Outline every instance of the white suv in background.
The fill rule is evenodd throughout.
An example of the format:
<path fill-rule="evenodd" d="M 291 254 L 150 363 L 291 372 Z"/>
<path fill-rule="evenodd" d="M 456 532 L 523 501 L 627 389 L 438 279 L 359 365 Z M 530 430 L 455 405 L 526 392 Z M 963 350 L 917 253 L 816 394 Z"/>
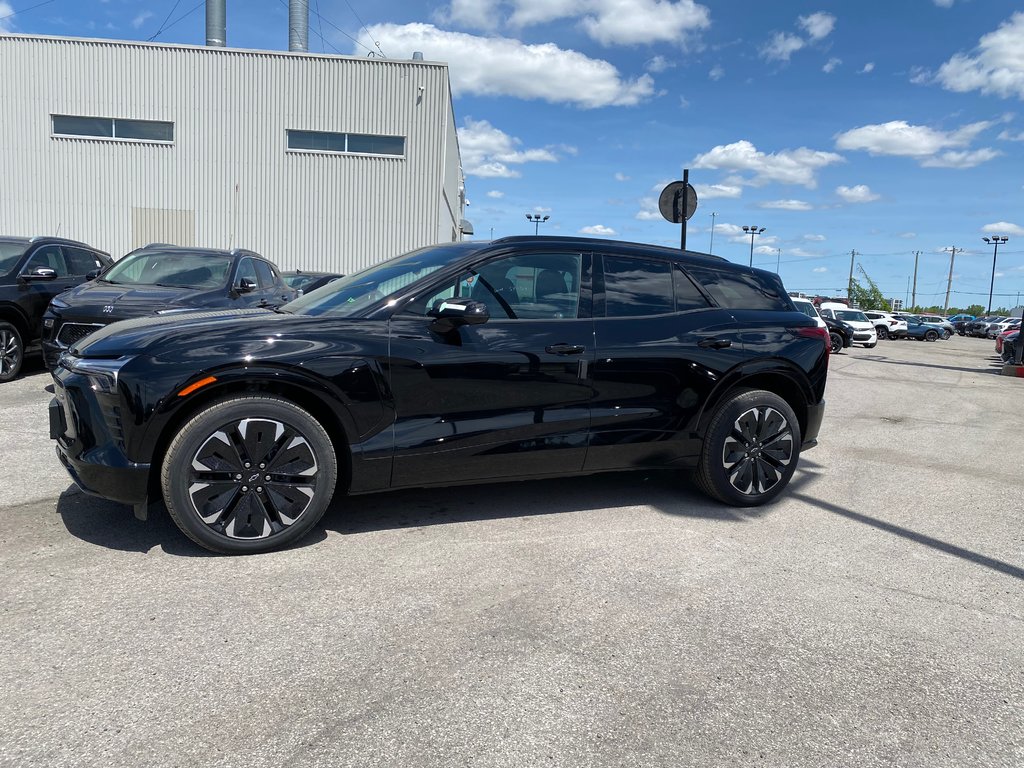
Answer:
<path fill-rule="evenodd" d="M 907 323 L 905 319 L 898 318 L 888 312 L 873 310 L 865 310 L 864 315 L 874 323 L 878 339 L 897 338 L 905 337 L 907 334 Z"/>
<path fill-rule="evenodd" d="M 845 304 L 834 302 L 824 302 L 819 307 L 820 316 L 847 323 L 855 329 L 853 343 L 862 345 L 866 348 L 874 348 L 877 343 L 877 334 L 874 321 L 868 319 L 860 309 L 852 309 Z"/>
<path fill-rule="evenodd" d="M 818 326 L 822 328 L 827 327 L 814 304 L 809 300 L 805 298 L 791 297 L 794 304 L 799 311 L 815 320 Z"/>

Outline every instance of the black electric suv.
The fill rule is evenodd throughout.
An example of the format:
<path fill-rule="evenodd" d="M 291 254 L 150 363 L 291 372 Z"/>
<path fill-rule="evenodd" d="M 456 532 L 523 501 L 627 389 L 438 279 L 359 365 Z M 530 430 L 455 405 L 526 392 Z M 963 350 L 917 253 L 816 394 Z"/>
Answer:
<path fill-rule="evenodd" d="M 318 522 L 335 493 L 365 493 L 389 489 L 655 468 L 686 472 L 711 496 L 733 506 L 759 505 L 776 497 L 792 478 L 801 450 L 815 444 L 823 414 L 829 343 L 827 332 L 794 307 L 777 275 L 709 256 L 652 246 L 580 238 L 528 237 L 426 247 L 349 275 L 277 309 L 222 311 L 128 320 L 99 330 L 69 348 L 53 373 L 56 395 L 50 406 L 50 427 L 59 459 L 86 492 L 132 505 L 140 518 L 160 496 L 182 532 L 207 549 L 235 554 L 262 551 L 294 542 Z"/>
<path fill-rule="evenodd" d="M 56 237 L 0 237 L 0 383 L 14 379 L 20 371 L 26 354 L 37 350 L 42 335 L 44 313 L 50 301 L 60 293 L 85 282 L 111 264 L 110 255 L 84 243 Z"/>

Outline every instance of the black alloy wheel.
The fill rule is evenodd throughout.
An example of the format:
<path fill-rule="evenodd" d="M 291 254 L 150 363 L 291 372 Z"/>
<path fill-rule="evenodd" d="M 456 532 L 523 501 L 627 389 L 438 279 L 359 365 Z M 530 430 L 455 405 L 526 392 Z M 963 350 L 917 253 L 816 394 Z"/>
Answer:
<path fill-rule="evenodd" d="M 924 340 L 929 342 L 933 342 L 937 340 L 939 336 L 938 332 L 932 329 L 930 329 L 925 332 L 924 336 Z"/>
<path fill-rule="evenodd" d="M 708 495 L 732 506 L 756 506 L 772 500 L 786 487 L 796 468 L 800 452 L 801 432 L 799 423 L 792 409 L 784 399 L 773 393 L 761 390 L 738 391 L 720 405 L 709 425 L 696 475 L 697 484 Z"/>
<path fill-rule="evenodd" d="M 833 331 L 829 333 L 830 343 L 830 350 L 832 354 L 837 354 L 843 349 L 844 345 L 843 338 L 838 332 Z"/>
<path fill-rule="evenodd" d="M 210 550 L 227 553 L 253 553 L 279 548 L 297 540 L 318 522 L 329 505 L 337 479 L 336 455 L 326 431 L 310 414 L 287 400 L 268 396 L 250 396 L 221 401 L 208 406 L 183 426 L 169 447 L 161 472 L 163 495 L 169 511 L 177 526 L 198 544 Z"/>
<path fill-rule="evenodd" d="M 24 359 L 24 347 L 21 335 L 12 323 L 0 322 L 0 382 L 6 382 L 15 378 L 20 372 Z"/>

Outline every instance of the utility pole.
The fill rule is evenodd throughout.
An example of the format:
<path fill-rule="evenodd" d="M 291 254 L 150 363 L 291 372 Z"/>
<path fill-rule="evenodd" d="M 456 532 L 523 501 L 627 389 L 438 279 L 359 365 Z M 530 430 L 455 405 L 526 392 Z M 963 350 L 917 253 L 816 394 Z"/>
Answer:
<path fill-rule="evenodd" d="M 713 254 L 713 244 L 715 225 L 715 220 L 717 216 L 717 212 L 712 212 L 711 215 L 712 220 L 711 231 L 711 235 L 709 249 L 709 254 Z"/>
<path fill-rule="evenodd" d="M 956 248 L 954 245 L 949 248 L 942 249 L 945 252 L 949 251 L 951 255 L 949 272 L 947 284 L 947 289 L 945 297 L 944 310 L 944 314 L 948 312 L 955 257 L 958 252 L 963 252 L 963 248 Z"/>
<path fill-rule="evenodd" d="M 854 262 L 855 256 L 860 254 L 854 250 L 851 250 L 851 258 L 849 275 L 847 297 L 848 301 L 852 301 L 853 287 Z"/>
<path fill-rule="evenodd" d="M 920 251 L 914 251 L 915 259 L 913 277 L 913 288 L 911 300 L 911 308 L 916 307 L 916 283 L 918 267 L 918 260 L 921 253 Z"/>

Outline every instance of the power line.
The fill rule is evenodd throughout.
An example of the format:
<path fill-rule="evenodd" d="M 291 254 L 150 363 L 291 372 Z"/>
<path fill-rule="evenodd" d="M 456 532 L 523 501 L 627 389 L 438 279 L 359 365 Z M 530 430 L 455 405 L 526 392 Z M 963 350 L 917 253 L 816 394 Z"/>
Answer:
<path fill-rule="evenodd" d="M 360 24 L 362 29 L 366 32 L 368 37 L 371 39 L 383 58 L 387 58 L 380 46 L 379 41 L 375 40 L 364 23 L 355 10 L 349 0 L 345 0 L 346 5 L 347 5 Z"/>
<path fill-rule="evenodd" d="M 0 21 L 2 21 L 13 17 L 19 14 L 24 13 L 49 4 L 56 0 L 46 0 L 30 7 L 12 11 L 12 12 L 4 16 L 0 16 Z"/>
<path fill-rule="evenodd" d="M 375 52 L 370 48 L 322 15 L 318 12 L 311 9 L 308 0 L 303 0 L 303 3 L 309 12 L 314 13 L 321 22 L 325 22 L 330 26 L 359 46 L 363 48 L 371 54 L 375 55 Z M 331 46 L 339 55 L 343 54 L 320 33 L 321 40 L 326 44 Z M 286 8 L 288 7 L 285 0 L 279 0 L 280 4 Z"/>
<path fill-rule="evenodd" d="M 174 4 L 162 23 L 161 24 L 156 32 L 151 37 L 147 39 L 147 42 L 151 42 L 158 36 L 161 34 L 165 26 L 177 8 L 181 0 L 175 0 Z"/>
<path fill-rule="evenodd" d="M 157 34 L 161 34 L 169 30 L 186 18 L 190 16 L 197 10 L 205 4 L 206 0 L 201 0 L 188 11 L 169 24 L 163 27 Z M 158 35 L 155 35 L 147 41 L 151 41 Z"/>

